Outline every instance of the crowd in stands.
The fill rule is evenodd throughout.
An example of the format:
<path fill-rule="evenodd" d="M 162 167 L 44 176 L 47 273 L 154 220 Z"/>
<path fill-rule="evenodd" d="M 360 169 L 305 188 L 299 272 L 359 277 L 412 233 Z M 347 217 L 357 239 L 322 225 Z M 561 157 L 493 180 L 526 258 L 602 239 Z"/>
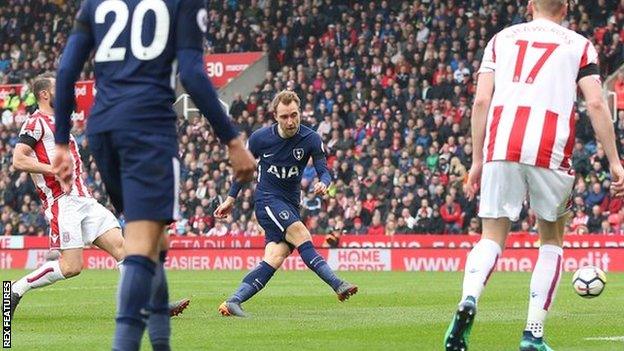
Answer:
<path fill-rule="evenodd" d="M 333 182 L 326 197 L 317 197 L 309 191 L 317 176 L 311 164 L 305 169 L 302 182 L 302 217 L 312 233 L 328 233 L 397 235 L 409 233 L 478 234 L 481 226 L 477 217 L 478 199 L 468 201 L 461 187 L 471 163 L 470 114 L 476 74 L 486 44 L 497 31 L 530 18 L 524 1 L 447 0 L 385 1 L 286 0 L 260 1 L 212 1 L 208 16 L 207 51 L 214 53 L 265 51 L 270 59 L 265 79 L 249 96 L 237 96 L 229 111 L 246 135 L 273 122 L 268 103 L 276 92 L 286 88 L 296 91 L 302 100 L 302 122 L 316 129 L 323 137 Z M 180 119 L 180 157 L 182 162 L 181 207 L 183 218 L 170 226 L 170 232 L 182 235 L 258 235 L 262 232 L 253 217 L 253 187 L 243 188 L 232 217 L 224 222 L 214 220 L 212 214 L 229 189 L 231 181 L 225 153 L 203 118 Z M 24 83 L 37 74 L 54 69 L 79 1 L 0 0 L 0 83 Z M 621 234 L 624 230 L 624 206 L 609 193 L 608 165 L 602 148 L 593 141 L 593 130 L 582 108 L 578 111 L 573 167 L 578 176 L 573 199 L 573 213 L 568 232 Z M 43 234 L 45 226 L 31 182 L 10 167 L 11 151 L 17 139 L 19 108 L 27 113 L 33 105 L 27 91 L 18 98 L 4 97 L 4 109 L 0 133 L 0 202 L 2 206 L 0 234 Z M 599 51 L 603 79 L 624 63 L 624 1 L 580 0 L 569 4 L 569 14 L 564 24 L 589 38 Z M 108 204 L 103 187 L 81 130 L 75 130 L 86 169 L 85 175 L 95 197 Z M 527 203 L 513 231 L 536 232 L 536 217 Z M 624 109 L 615 124 L 619 151 L 624 152 Z M 82 78 L 91 78 L 92 68 L 87 64 Z M 620 77 L 621 88 L 624 92 L 624 77 Z"/>

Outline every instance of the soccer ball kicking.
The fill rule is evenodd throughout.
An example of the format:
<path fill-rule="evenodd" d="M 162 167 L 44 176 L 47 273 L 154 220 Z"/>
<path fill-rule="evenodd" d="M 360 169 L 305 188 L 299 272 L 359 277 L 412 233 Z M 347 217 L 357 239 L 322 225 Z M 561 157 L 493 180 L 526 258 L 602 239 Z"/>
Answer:
<path fill-rule="evenodd" d="M 572 280 L 573 288 L 578 295 L 585 298 L 593 298 L 599 296 L 603 291 L 607 281 L 605 272 L 599 268 L 592 266 L 587 266 L 579 269 L 574 273 Z"/>
<path fill-rule="evenodd" d="M 313 190 L 316 195 L 324 195 L 331 181 L 320 135 L 310 128 L 301 125 L 300 106 L 300 99 L 293 91 L 282 91 L 273 99 L 272 106 L 277 123 L 271 126 L 259 129 L 250 136 L 248 143 L 248 147 L 252 154 L 260 160 L 258 164 L 258 182 L 255 195 L 255 214 L 259 223 L 265 231 L 266 246 L 263 261 L 244 278 L 236 292 L 218 308 L 222 316 L 248 316 L 240 305 L 265 287 L 275 272 L 296 247 L 305 264 L 336 292 L 339 300 L 343 301 L 357 293 L 358 287 L 337 277 L 325 260 L 313 247 L 310 233 L 301 220 L 299 212 L 300 186 L 304 168 L 311 156 L 314 161 L 314 166 L 320 179 L 315 185 Z M 227 198 L 215 211 L 215 218 L 225 218 L 231 213 L 237 196 L 241 189 L 239 182 L 234 182 Z"/>

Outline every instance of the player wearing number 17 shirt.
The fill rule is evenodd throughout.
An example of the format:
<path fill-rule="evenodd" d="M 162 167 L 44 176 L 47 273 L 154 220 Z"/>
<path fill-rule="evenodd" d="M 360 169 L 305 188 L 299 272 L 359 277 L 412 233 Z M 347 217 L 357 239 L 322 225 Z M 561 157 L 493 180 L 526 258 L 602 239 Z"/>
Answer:
<path fill-rule="evenodd" d="M 180 80 L 204 116 L 208 118 L 221 142 L 228 145 L 230 158 L 236 178 L 241 181 L 251 180 L 255 167 L 255 162 L 220 103 L 217 94 L 203 69 L 203 37 L 207 24 L 207 13 L 202 0 L 85 0 L 82 5 L 62 56 L 57 76 L 55 116 L 56 120 L 55 139 L 58 151 L 54 158 L 54 171 L 65 186 L 72 182 L 72 162 L 67 149 L 70 126 L 70 116 L 74 101 L 74 84 L 89 54 L 93 51 L 97 94 L 87 125 L 89 145 L 113 205 L 126 217 L 125 246 L 126 253 L 118 290 L 116 325 L 113 350 L 139 350 L 146 322 L 153 350 L 170 350 L 170 325 L 167 308 L 168 292 L 164 268 L 167 247 L 163 235 L 164 227 L 178 216 L 179 163 L 176 130 L 176 115 L 173 110 L 176 61 L 179 67 Z"/>
<path fill-rule="evenodd" d="M 555 297 L 561 276 L 563 230 L 567 219 L 569 198 L 573 188 L 574 176 L 570 171 L 570 158 L 575 139 L 574 107 L 577 87 L 582 91 L 593 127 L 610 163 L 611 185 L 620 197 L 623 193 L 624 172 L 617 154 L 614 133 L 609 110 L 602 96 L 596 50 L 586 38 L 560 25 L 567 12 L 567 0 L 533 0 L 528 3 L 534 19 L 530 22 L 509 27 L 496 34 L 487 44 L 480 69 L 472 117 L 472 138 L 475 155 L 466 186 L 467 195 L 472 198 L 479 187 L 481 192 L 479 216 L 483 219 L 483 236 L 467 257 L 461 301 L 446 333 L 444 346 L 447 351 L 468 349 L 468 338 L 477 310 L 477 301 L 503 250 L 511 221 L 517 220 L 526 195 L 537 215 L 541 246 L 530 284 L 530 293 L 527 323 L 518 348 L 522 351 L 545 351 L 550 349 L 543 339 L 544 321 Z"/>

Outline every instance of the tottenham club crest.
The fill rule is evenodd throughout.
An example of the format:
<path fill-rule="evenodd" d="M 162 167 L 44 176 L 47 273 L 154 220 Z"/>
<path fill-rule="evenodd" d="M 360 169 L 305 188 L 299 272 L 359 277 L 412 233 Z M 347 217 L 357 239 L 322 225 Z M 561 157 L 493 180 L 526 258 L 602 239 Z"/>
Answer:
<path fill-rule="evenodd" d="M 284 210 L 279 213 L 279 217 L 283 220 L 288 220 L 289 218 L 289 212 L 286 210 Z"/>
<path fill-rule="evenodd" d="M 294 149 L 293 150 L 293 155 L 298 161 L 302 160 L 302 159 L 304 155 L 304 149 L 302 148 L 296 148 Z"/>

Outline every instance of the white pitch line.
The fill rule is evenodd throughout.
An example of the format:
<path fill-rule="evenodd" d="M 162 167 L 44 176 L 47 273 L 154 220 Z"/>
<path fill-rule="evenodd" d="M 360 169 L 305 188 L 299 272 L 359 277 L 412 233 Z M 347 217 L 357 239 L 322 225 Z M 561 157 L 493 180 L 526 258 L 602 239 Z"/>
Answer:
<path fill-rule="evenodd" d="M 593 337 L 585 338 L 585 340 L 592 341 L 620 341 L 624 342 L 624 336 L 615 336 L 611 337 Z"/>

